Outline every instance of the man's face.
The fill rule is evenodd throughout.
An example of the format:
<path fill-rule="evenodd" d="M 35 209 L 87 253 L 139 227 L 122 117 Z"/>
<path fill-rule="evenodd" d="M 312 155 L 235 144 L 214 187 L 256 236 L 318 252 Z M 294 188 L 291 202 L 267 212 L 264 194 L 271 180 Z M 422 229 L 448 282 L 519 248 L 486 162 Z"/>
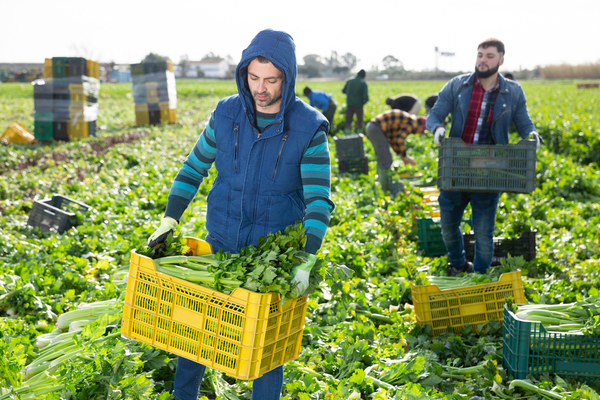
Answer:
<path fill-rule="evenodd" d="M 251 61 L 248 67 L 248 85 L 253 97 L 257 111 L 270 114 L 279 112 L 281 102 L 281 98 L 283 79 L 283 74 L 271 62 L 265 63 L 261 63 L 256 59 Z"/>
<path fill-rule="evenodd" d="M 475 70 L 476 74 L 479 78 L 487 78 L 497 73 L 499 69 L 499 66 L 503 64 L 504 58 L 500 54 L 495 46 L 490 46 L 486 48 L 478 48 L 476 64 Z"/>

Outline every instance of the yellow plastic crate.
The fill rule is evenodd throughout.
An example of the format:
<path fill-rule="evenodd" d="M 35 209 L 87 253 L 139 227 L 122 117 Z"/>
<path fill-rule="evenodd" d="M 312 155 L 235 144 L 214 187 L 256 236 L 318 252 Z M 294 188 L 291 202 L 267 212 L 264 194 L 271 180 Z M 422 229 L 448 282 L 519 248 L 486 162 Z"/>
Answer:
<path fill-rule="evenodd" d="M 132 249 L 121 332 L 125 336 L 167 351 L 220 371 L 237 379 L 252 380 L 281 365 L 298 357 L 300 353 L 308 297 L 302 296 L 288 301 L 281 307 L 279 293 L 256 293 L 239 287 L 229 295 L 158 272 L 152 259 L 138 254 Z M 187 244 L 196 255 L 211 254 L 211 245 L 199 239 L 187 238 Z"/>
<path fill-rule="evenodd" d="M 169 122 L 172 123 L 176 123 L 177 121 L 177 116 L 176 109 L 170 109 L 169 112 Z"/>
<path fill-rule="evenodd" d="M 44 65 L 44 75 L 43 73 L 44 78 L 52 78 L 52 59 L 50 58 L 45 58 Z"/>
<path fill-rule="evenodd" d="M 149 125 L 149 120 L 148 105 L 147 103 L 143 103 L 141 104 L 135 104 L 134 107 L 135 107 L 136 125 Z"/>
<path fill-rule="evenodd" d="M 72 120 L 67 123 L 67 130 L 68 136 L 70 140 L 81 139 L 87 139 L 89 135 L 89 127 L 88 122 L 83 121 L 81 117 L 81 122 L 75 122 L 75 120 Z"/>
<path fill-rule="evenodd" d="M 34 136 L 28 131 L 25 128 L 22 124 L 18 123 L 10 123 L 0 138 L 0 142 L 7 145 L 15 143 L 22 144 L 32 144 L 37 142 Z"/>
<path fill-rule="evenodd" d="M 459 333 L 468 322 L 474 332 L 478 325 L 494 319 L 501 323 L 503 319 L 503 309 L 506 298 L 512 297 L 515 304 L 524 304 L 526 300 L 520 271 L 502 274 L 497 282 L 446 290 L 442 290 L 436 285 L 421 286 L 411 285 L 411 290 L 416 318 L 418 325 L 432 325 L 432 334 L 436 336 L 451 329 L 455 333 Z"/>

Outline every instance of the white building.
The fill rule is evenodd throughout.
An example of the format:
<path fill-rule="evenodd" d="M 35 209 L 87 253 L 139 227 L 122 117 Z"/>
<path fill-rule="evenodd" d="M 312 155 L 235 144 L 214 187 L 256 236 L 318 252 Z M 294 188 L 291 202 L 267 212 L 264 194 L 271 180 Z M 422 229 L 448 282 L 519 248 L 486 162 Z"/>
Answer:
<path fill-rule="evenodd" d="M 188 61 L 188 67 L 184 77 L 191 78 L 203 77 L 208 78 L 226 78 L 229 68 L 229 64 L 223 58 L 212 58 L 199 61 Z M 175 77 L 183 77 L 183 72 L 178 65 L 175 71 Z M 202 70 L 202 74 L 198 72 Z"/>

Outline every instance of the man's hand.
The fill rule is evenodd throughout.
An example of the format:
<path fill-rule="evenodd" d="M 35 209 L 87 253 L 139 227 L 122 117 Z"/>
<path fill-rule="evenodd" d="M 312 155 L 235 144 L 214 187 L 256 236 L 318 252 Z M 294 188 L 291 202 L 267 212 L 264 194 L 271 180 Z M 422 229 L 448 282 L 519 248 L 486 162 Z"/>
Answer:
<path fill-rule="evenodd" d="M 536 149 L 537 149 L 542 145 L 540 144 L 544 144 L 543 138 L 537 132 L 533 131 L 529 134 L 531 138 L 531 139 L 536 140 Z"/>
<path fill-rule="evenodd" d="M 169 233 L 173 232 L 178 222 L 174 219 L 169 217 L 164 217 L 161 222 L 159 228 L 149 237 L 148 242 L 148 246 L 154 248 L 158 245 L 164 243 Z"/>
<path fill-rule="evenodd" d="M 403 161 L 405 165 L 409 164 L 417 166 L 415 160 L 411 157 L 407 155 L 407 156 L 402 157 L 402 156 L 400 157 L 402 161 Z"/>
<path fill-rule="evenodd" d="M 309 286 L 309 282 L 310 272 L 315 264 L 318 258 L 317 256 L 312 254 L 308 254 L 307 261 L 295 267 L 292 272 L 292 278 L 291 283 L 293 287 L 292 292 L 296 297 L 304 295 Z"/>
<path fill-rule="evenodd" d="M 441 141 L 445 136 L 445 128 L 441 127 L 439 127 L 435 130 L 434 137 L 434 144 L 438 146 L 440 145 Z"/>

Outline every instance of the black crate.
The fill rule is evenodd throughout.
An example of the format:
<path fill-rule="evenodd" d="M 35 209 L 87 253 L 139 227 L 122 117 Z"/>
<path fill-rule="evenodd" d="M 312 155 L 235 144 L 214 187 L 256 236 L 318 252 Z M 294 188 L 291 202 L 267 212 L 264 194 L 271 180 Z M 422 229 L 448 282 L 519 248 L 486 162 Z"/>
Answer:
<path fill-rule="evenodd" d="M 61 195 L 53 195 L 51 199 L 35 200 L 28 219 L 28 225 L 39 228 L 44 231 L 63 233 L 72 227 L 76 213 L 87 213 L 90 207 L 85 204 Z"/>
<path fill-rule="evenodd" d="M 67 57 L 68 69 L 68 76 L 73 77 L 87 75 L 86 70 L 87 62 L 85 58 L 77 57 Z"/>
<path fill-rule="evenodd" d="M 52 104 L 52 111 L 59 112 L 66 112 L 68 113 L 70 105 L 70 94 L 68 91 L 64 92 L 59 92 L 55 91 L 52 96 L 53 97 Z"/>
<path fill-rule="evenodd" d="M 53 136 L 54 140 L 56 140 L 69 141 L 68 130 L 68 121 L 57 121 L 55 120 L 53 124 Z"/>
<path fill-rule="evenodd" d="M 150 111 L 148 112 L 149 116 L 149 124 L 151 125 L 155 125 L 160 123 L 160 110 L 155 110 L 157 111 Z"/>
<path fill-rule="evenodd" d="M 516 239 L 494 238 L 494 252 L 492 260 L 492 265 L 499 265 L 501 260 L 509 255 L 513 257 L 522 256 L 527 262 L 536 258 L 536 231 L 525 231 Z M 465 255 L 467 259 L 471 261 L 474 259 L 475 247 L 475 243 L 474 234 L 463 234 Z"/>
<path fill-rule="evenodd" d="M 134 77 L 140 77 L 144 75 L 144 64 L 138 63 L 140 64 L 131 64 L 130 66 L 131 76 Z"/>
<path fill-rule="evenodd" d="M 336 156 L 338 161 L 345 160 L 354 160 L 362 158 L 365 156 L 364 149 L 364 136 L 361 134 L 352 134 L 354 135 L 339 136 L 335 136 L 334 139 L 336 151 Z"/>
<path fill-rule="evenodd" d="M 159 66 L 157 62 L 145 62 L 147 63 L 143 63 L 144 70 L 144 74 L 153 74 L 157 72 L 159 72 Z"/>
<path fill-rule="evenodd" d="M 365 174 L 368 174 L 368 159 L 366 156 L 361 158 L 348 160 L 338 160 L 339 173 Z"/>
<path fill-rule="evenodd" d="M 160 108 L 159 103 L 147 103 L 148 111 L 160 111 Z"/>
<path fill-rule="evenodd" d="M 405 188 L 403 183 L 401 182 L 390 178 L 389 180 L 389 184 L 390 192 L 391 196 L 394 197 L 400 193 L 404 193 Z"/>
<path fill-rule="evenodd" d="M 37 84 L 33 86 L 34 90 L 34 110 L 44 112 L 49 112 L 53 111 L 53 86 L 50 82 L 45 84 Z"/>
<path fill-rule="evenodd" d="M 89 137 L 96 136 L 96 120 L 94 120 L 88 122 L 88 135 Z"/>

